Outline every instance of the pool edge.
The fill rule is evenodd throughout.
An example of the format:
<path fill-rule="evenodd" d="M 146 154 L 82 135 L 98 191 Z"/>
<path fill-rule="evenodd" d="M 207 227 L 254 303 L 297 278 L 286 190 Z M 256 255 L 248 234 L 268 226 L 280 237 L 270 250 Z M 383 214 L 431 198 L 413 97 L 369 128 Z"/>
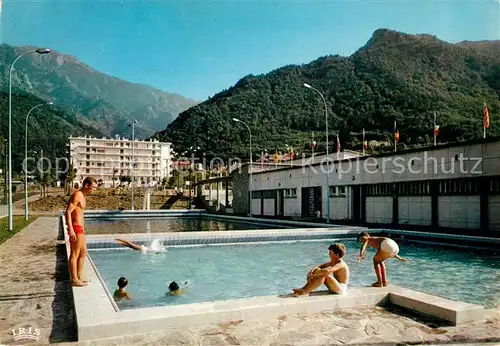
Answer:
<path fill-rule="evenodd" d="M 367 287 L 351 289 L 347 295 L 336 295 L 319 293 L 307 298 L 296 298 L 284 299 L 278 296 L 269 296 L 191 304 L 180 306 L 144 308 L 120 311 L 115 311 L 109 292 L 99 278 L 99 273 L 89 256 L 84 262 L 89 283 L 87 287 L 72 287 L 79 341 L 91 340 L 126 335 L 152 332 L 161 330 L 211 324 L 236 320 L 278 316 L 287 314 L 314 313 L 329 310 L 375 306 L 387 302 L 428 315 L 445 320 L 455 325 L 484 320 L 487 314 L 483 306 L 454 301 L 396 286 L 391 286 L 383 289 Z M 64 232 L 68 260 L 70 252 L 67 232 Z M 203 232 L 207 238 L 214 239 L 214 232 Z M 183 238 L 192 238 L 193 234 L 176 234 Z M 65 230 L 64 217 L 60 216 L 60 222 Z M 359 228 L 350 232 L 343 229 L 347 233 L 359 233 Z M 341 231 L 341 229 L 329 228 L 329 232 Z M 406 234 L 405 231 L 392 231 L 392 233 Z M 147 234 L 154 237 L 159 234 Z M 216 232 L 221 234 L 226 232 Z"/>

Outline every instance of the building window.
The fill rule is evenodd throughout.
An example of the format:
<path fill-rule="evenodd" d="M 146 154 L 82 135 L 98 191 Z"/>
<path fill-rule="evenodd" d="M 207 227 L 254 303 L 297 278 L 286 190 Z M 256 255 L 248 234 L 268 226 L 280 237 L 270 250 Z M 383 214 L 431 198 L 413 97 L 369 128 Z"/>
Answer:
<path fill-rule="evenodd" d="M 479 194 L 479 181 L 476 179 L 455 179 L 453 180 L 445 180 L 439 182 L 439 195 L 474 195 Z"/>
<path fill-rule="evenodd" d="M 337 187 L 335 186 L 331 186 L 329 187 L 330 191 L 330 196 L 334 196 L 336 195 Z"/>
<path fill-rule="evenodd" d="M 258 199 L 262 198 L 262 191 L 252 191 L 252 199 Z"/>
<path fill-rule="evenodd" d="M 297 196 L 297 189 L 295 188 L 291 189 L 284 189 L 284 198 L 296 198 Z"/>
<path fill-rule="evenodd" d="M 276 198 L 277 192 L 276 190 L 265 190 L 267 191 L 262 191 L 264 200 L 265 199 L 271 199 Z"/>
<path fill-rule="evenodd" d="M 346 196 L 346 187 L 344 186 L 340 186 L 339 189 L 339 195 L 342 196 Z"/>
<path fill-rule="evenodd" d="M 390 183 L 383 183 L 379 184 L 369 185 L 367 188 L 367 196 L 392 196 L 393 190 L 393 188 L 399 188 L 397 187 L 393 187 L 392 184 Z M 339 195 L 343 196 L 347 195 L 345 186 L 343 186 L 344 191 L 340 190 L 339 191 Z M 398 187 L 402 189 L 402 185 Z"/>

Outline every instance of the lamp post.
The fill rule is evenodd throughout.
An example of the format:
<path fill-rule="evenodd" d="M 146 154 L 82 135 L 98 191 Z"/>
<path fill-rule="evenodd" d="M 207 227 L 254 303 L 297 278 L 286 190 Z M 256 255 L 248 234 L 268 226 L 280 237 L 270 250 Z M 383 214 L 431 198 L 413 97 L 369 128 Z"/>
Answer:
<path fill-rule="evenodd" d="M 15 64 L 19 59 L 25 55 L 33 53 L 44 54 L 50 53 L 52 51 L 47 48 L 40 48 L 25 52 L 18 56 L 13 62 L 10 67 L 9 74 L 9 110 L 8 133 L 8 230 L 13 232 L 13 207 L 12 184 L 12 72 Z"/>
<path fill-rule="evenodd" d="M 327 192 L 327 222 L 329 225 L 330 221 L 330 189 L 329 182 L 330 168 L 329 164 L 330 160 L 329 155 L 329 149 L 328 126 L 328 115 L 327 104 L 325 99 L 322 93 L 317 89 L 310 85 L 304 82 L 303 86 L 309 89 L 311 89 L 315 91 L 320 95 L 323 100 L 325 108 L 325 112 L 326 132 L 326 145 L 327 167 L 327 174 L 326 178 Z"/>
<path fill-rule="evenodd" d="M 135 181 L 134 162 L 135 158 L 134 157 L 134 151 L 135 131 L 135 124 L 138 122 L 135 119 L 128 125 L 132 127 L 132 171 L 131 169 L 132 175 L 132 183 L 131 198 L 131 202 L 132 206 L 131 207 L 133 211 L 134 209 L 134 189 Z"/>
<path fill-rule="evenodd" d="M 49 105 L 53 105 L 52 101 L 47 103 L 42 103 L 35 106 L 30 109 L 26 116 L 25 123 L 25 152 L 24 169 L 25 185 L 24 183 L 25 197 L 25 221 L 28 221 L 28 195 L 27 168 L 28 142 L 27 137 L 28 139 L 28 118 L 31 112 L 35 109 L 42 106 Z"/>
<path fill-rule="evenodd" d="M 8 199 L 7 192 L 7 172 L 8 168 L 7 167 L 8 163 L 7 156 L 7 144 L 8 140 L 6 139 L 4 139 L 4 162 L 4 170 L 3 174 L 4 182 L 4 203 L 7 203 L 7 197 Z"/>
<path fill-rule="evenodd" d="M 236 118 L 232 118 L 233 121 L 242 123 L 248 130 L 250 136 L 249 141 L 249 149 L 250 159 L 249 178 L 250 178 L 249 185 L 249 195 L 250 197 L 249 202 L 250 200 L 249 209 L 249 216 L 252 217 L 252 182 L 253 184 L 252 175 L 252 138 L 251 131 L 248 125 L 244 122 Z"/>

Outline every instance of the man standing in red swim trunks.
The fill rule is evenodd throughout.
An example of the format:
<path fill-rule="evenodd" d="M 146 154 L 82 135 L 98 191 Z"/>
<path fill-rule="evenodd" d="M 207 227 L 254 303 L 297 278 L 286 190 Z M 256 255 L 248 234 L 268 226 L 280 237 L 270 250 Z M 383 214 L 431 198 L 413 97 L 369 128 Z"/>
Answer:
<path fill-rule="evenodd" d="M 73 286 L 86 286 L 87 282 L 83 278 L 83 267 L 87 251 L 87 248 L 84 233 L 84 211 L 86 204 L 86 196 L 91 193 L 97 186 L 96 180 L 92 177 L 88 177 L 84 179 L 81 189 L 73 193 L 71 197 L 65 212 L 65 217 L 68 233 L 70 240 L 71 249 L 69 261 L 69 266 L 72 283 Z"/>

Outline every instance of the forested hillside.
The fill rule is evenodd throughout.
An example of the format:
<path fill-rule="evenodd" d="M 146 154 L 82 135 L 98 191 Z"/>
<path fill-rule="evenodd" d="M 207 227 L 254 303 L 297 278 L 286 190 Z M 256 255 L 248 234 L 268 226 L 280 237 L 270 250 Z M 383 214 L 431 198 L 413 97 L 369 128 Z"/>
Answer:
<path fill-rule="evenodd" d="M 417 146 L 432 142 L 433 130 L 433 113 L 437 112 L 441 142 L 461 141 L 483 136 L 483 103 L 488 103 L 491 127 L 488 131 L 489 136 L 499 134 L 499 127 L 496 114 L 500 108 L 500 59 L 498 42 L 466 42 L 451 44 L 429 35 L 411 35 L 382 29 L 375 32 L 366 45 L 349 57 L 331 56 L 322 57 L 308 64 L 285 66 L 264 75 L 244 77 L 232 87 L 219 93 L 212 98 L 185 111 L 163 131 L 155 134 L 156 138 L 173 142 L 179 152 L 198 145 L 208 155 L 248 157 L 248 133 L 244 126 L 234 122 L 231 118 L 240 118 L 251 128 L 255 154 L 265 149 L 271 151 L 284 151 L 287 145 L 302 151 L 310 148 L 311 136 L 313 132 L 320 150 L 324 149 L 325 110 L 323 102 L 319 94 L 302 86 L 306 82 L 323 92 L 327 102 L 331 149 L 335 148 L 335 136 L 338 132 L 344 148 L 361 149 L 362 129 L 366 129 L 368 140 L 392 139 L 394 119 L 398 123 L 401 146 Z"/>

